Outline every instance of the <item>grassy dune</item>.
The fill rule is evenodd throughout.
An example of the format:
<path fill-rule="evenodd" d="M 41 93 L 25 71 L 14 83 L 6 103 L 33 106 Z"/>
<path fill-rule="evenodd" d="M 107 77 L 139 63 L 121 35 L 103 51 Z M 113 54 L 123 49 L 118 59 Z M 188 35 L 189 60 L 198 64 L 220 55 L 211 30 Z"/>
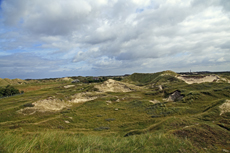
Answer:
<path fill-rule="evenodd" d="M 107 137 L 103 136 L 87 135 L 73 133 L 69 133 L 60 131 L 48 131 L 46 132 L 22 134 L 14 134 L 10 133 L 0 134 L 1 137 L 5 137 L 0 142 L 2 151 L 7 152 L 19 152 L 17 153 L 26 152 L 120 152 L 157 152 L 195 152 L 198 150 L 193 147 L 189 141 L 180 139 L 172 135 L 156 134 L 149 133 L 138 136 L 127 137 L 125 138 L 118 136 L 113 136 Z"/>
<path fill-rule="evenodd" d="M 95 90 L 94 86 L 99 83 L 87 84 L 75 84 L 75 86 L 70 88 L 64 88 L 65 85 L 70 85 L 71 83 L 67 81 L 51 82 L 17 85 L 15 87 L 23 90 L 36 87 L 36 90 L 29 90 L 24 94 L 2 99 L 0 99 L 0 152 L 105 152 L 220 152 L 224 149 L 230 150 L 230 112 L 220 115 L 221 111 L 219 107 L 230 98 L 230 84 L 225 82 L 216 83 L 216 82 L 196 84 L 187 84 L 176 78 L 174 73 L 169 71 L 152 74 L 134 74 L 124 79 L 125 82 L 132 82 L 137 85 L 141 85 L 141 88 L 137 88 L 131 92 L 114 92 L 100 93 L 97 99 L 83 103 L 73 104 L 59 111 L 37 111 L 32 114 L 29 110 L 19 113 L 21 109 L 28 107 L 33 102 L 51 97 L 67 102 L 71 99 L 72 95 L 79 93 L 90 92 L 93 94 Z M 176 90 L 181 92 L 184 98 L 180 101 L 172 102 L 165 100 L 169 95 Z M 164 90 L 158 89 L 160 84 Z M 157 100 L 157 103 L 152 103 L 153 100 Z"/>

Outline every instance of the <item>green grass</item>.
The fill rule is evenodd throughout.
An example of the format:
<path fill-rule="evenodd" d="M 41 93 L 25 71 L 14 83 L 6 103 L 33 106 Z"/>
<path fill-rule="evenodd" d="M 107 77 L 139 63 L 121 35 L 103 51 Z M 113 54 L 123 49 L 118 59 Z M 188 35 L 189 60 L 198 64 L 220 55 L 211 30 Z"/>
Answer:
<path fill-rule="evenodd" d="M 126 80 L 124 81 L 128 81 L 129 80 L 135 83 L 136 85 L 141 86 L 147 85 L 150 84 L 159 84 L 167 82 L 183 82 L 174 77 L 177 75 L 175 72 L 169 71 L 162 71 L 164 72 L 152 73 L 135 73 L 130 76 L 124 79 Z"/>
<path fill-rule="evenodd" d="M 198 149 L 191 144 L 188 140 L 184 140 L 180 139 L 173 135 L 166 135 L 161 133 L 155 134 L 151 134 L 151 133 L 138 136 L 122 137 L 114 135 L 109 137 L 98 136 L 92 135 L 77 134 L 69 132 L 63 132 L 59 131 L 53 132 L 54 131 L 49 131 L 38 133 L 26 133 L 26 135 L 23 131 L 19 131 L 24 134 L 18 133 L 0 133 L 0 135 L 3 139 L 0 140 L 0 148 L 2 152 L 16 153 L 33 152 L 33 153 L 40 152 L 99 152 L 119 152 L 117 153 L 125 152 L 123 153 L 132 152 L 193 152 L 197 152 Z"/>
<path fill-rule="evenodd" d="M 136 84 L 141 84 L 146 86 L 131 92 L 125 93 L 119 92 L 115 93 L 111 92 L 105 93 L 101 93 L 97 99 L 87 102 L 73 105 L 60 111 L 52 112 L 37 112 L 31 115 L 18 113 L 19 110 L 29 106 L 36 101 L 52 97 L 66 101 L 70 100 L 72 95 L 83 92 L 95 92 L 94 84 L 74 84 L 74 87 L 66 89 L 63 86 L 71 84 L 70 82 L 40 81 L 29 84 L 13 86 L 21 90 L 29 89 L 24 94 L 6 98 L 0 99 L 0 152 L 104 152 L 219 152 L 223 149 L 230 149 L 229 135 L 230 123 L 230 113 L 226 113 L 220 116 L 219 106 L 224 103 L 226 99 L 230 99 L 230 85 L 227 83 L 211 83 L 193 84 L 189 85 L 176 79 L 174 73 L 170 74 L 168 71 L 154 74 L 134 74 L 124 79 L 125 82 L 133 81 Z M 179 90 L 184 97 L 181 101 L 173 102 L 169 102 L 165 100 L 174 90 Z M 158 87 L 150 87 L 155 83 L 162 86 L 163 90 L 160 91 Z M 161 102 L 154 104 L 149 101 L 155 99 Z"/>

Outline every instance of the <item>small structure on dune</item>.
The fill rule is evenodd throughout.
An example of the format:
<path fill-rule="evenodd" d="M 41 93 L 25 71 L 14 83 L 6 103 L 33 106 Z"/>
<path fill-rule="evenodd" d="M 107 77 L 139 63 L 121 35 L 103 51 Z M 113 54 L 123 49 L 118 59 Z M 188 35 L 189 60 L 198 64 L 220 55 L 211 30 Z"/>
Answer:
<path fill-rule="evenodd" d="M 168 101 L 173 101 L 176 102 L 174 101 L 179 101 L 183 99 L 183 96 L 182 96 L 180 91 L 178 90 L 175 91 L 169 95 Z"/>
<path fill-rule="evenodd" d="M 99 80 L 99 78 L 97 77 L 93 77 L 93 80 Z"/>
<path fill-rule="evenodd" d="M 77 83 L 81 81 L 78 79 L 74 80 L 70 83 Z"/>

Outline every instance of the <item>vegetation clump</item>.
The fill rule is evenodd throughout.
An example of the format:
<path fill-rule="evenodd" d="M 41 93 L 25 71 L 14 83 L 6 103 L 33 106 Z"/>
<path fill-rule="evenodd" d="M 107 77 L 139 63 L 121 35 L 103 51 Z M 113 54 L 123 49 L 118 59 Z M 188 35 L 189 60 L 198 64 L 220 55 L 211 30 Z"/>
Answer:
<path fill-rule="evenodd" d="M 4 88 L 2 87 L 0 87 L 0 97 L 3 97 L 12 96 L 17 94 L 21 94 L 25 92 L 23 91 L 21 91 L 21 92 L 17 89 L 12 86 L 8 85 Z"/>

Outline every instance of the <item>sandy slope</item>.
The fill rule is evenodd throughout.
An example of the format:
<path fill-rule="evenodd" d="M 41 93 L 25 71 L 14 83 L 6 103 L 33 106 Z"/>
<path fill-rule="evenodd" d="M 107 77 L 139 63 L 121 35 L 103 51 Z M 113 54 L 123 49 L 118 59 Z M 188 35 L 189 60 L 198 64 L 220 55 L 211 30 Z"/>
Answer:
<path fill-rule="evenodd" d="M 18 112 L 25 114 L 32 114 L 36 112 L 37 111 L 41 112 L 48 111 L 58 111 L 63 109 L 64 108 L 72 106 L 73 103 L 78 103 L 90 101 L 95 99 L 102 93 L 93 93 L 89 92 L 87 93 L 79 93 L 71 97 L 73 99 L 71 100 L 66 102 L 62 100 L 58 99 L 54 97 L 50 97 L 46 99 L 40 100 L 37 101 L 33 103 L 34 107 L 27 107 L 23 109 L 22 109 Z M 30 113 L 25 113 L 28 112 Z"/>
<path fill-rule="evenodd" d="M 68 102 L 67 104 L 66 102 L 59 99 L 57 99 L 54 97 L 49 97 L 49 98 L 41 100 L 39 100 L 33 103 L 34 107 L 27 107 L 18 111 L 20 113 L 26 114 L 30 115 L 35 113 L 37 111 L 43 112 L 48 111 L 58 111 L 66 107 L 71 106 Z"/>
<path fill-rule="evenodd" d="M 66 102 L 61 100 L 54 97 L 50 97 L 46 99 L 40 100 L 37 101 L 33 103 L 34 107 L 27 107 L 19 111 L 20 112 L 24 114 L 32 114 L 36 112 L 37 111 L 43 112 L 44 111 L 58 111 L 62 109 L 70 106 L 74 103 L 80 103 L 89 101 L 94 100 L 101 96 L 102 93 L 105 92 L 129 92 L 133 90 L 133 89 L 137 90 L 139 88 L 132 85 L 125 83 L 121 83 L 121 82 L 110 79 L 99 85 L 95 85 L 95 88 L 98 88 L 100 92 L 92 92 L 78 93 L 70 97 L 72 99 Z M 69 88 L 75 86 L 73 85 L 68 85 L 70 86 L 65 86 L 65 88 Z M 28 112 L 30 113 L 25 113 Z"/>
<path fill-rule="evenodd" d="M 215 75 L 208 75 L 210 76 L 199 77 L 195 78 L 197 77 L 192 77 L 182 76 L 178 76 L 177 78 L 184 81 L 189 84 L 197 83 L 210 82 L 217 81 L 221 79 L 217 76 Z"/>
<path fill-rule="evenodd" d="M 90 92 L 86 93 L 79 93 L 73 96 L 72 95 L 72 100 L 69 102 L 74 103 L 78 103 L 85 102 L 93 100 L 97 98 L 97 93 L 94 93 L 94 94 Z"/>
<path fill-rule="evenodd" d="M 66 77 L 64 78 L 63 78 L 60 80 L 67 81 L 72 81 L 73 79 Z"/>
<path fill-rule="evenodd" d="M 68 106 L 72 106 L 71 105 L 59 99 L 43 99 L 45 100 L 40 100 L 32 104 L 34 104 L 34 107 L 31 108 L 41 110 L 46 110 L 55 111 L 60 110 Z"/>
<path fill-rule="evenodd" d="M 110 79 L 104 82 L 104 83 L 100 85 L 97 85 L 94 87 L 99 89 L 99 91 L 104 92 L 129 92 L 133 90 L 131 89 L 125 84 L 118 81 L 117 81 Z"/>
<path fill-rule="evenodd" d="M 227 101 L 220 106 L 219 107 L 221 111 L 220 115 L 221 115 L 227 112 L 230 112 L 230 100 L 225 100 Z"/>

